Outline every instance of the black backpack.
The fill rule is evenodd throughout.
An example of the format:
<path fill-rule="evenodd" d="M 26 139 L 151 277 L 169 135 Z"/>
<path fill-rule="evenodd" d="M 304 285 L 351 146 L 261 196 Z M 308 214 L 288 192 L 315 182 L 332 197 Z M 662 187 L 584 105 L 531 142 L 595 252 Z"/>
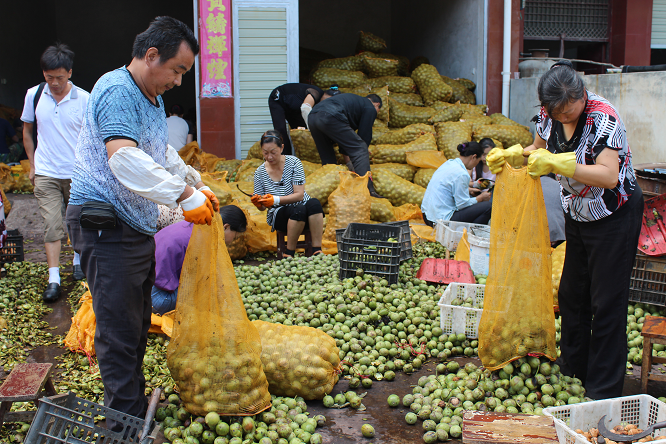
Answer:
<path fill-rule="evenodd" d="M 36 109 L 45 86 L 46 82 L 39 83 L 40 84 L 33 101 L 33 110 L 35 117 L 32 132 L 34 147 L 35 151 L 37 148 L 37 124 Z"/>

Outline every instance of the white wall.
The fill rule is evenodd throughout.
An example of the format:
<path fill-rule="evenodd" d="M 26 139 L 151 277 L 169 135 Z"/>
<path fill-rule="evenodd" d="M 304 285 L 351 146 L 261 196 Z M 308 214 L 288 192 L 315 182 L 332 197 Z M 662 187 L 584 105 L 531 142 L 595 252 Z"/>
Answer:
<path fill-rule="evenodd" d="M 300 47 L 331 53 L 336 57 L 342 57 L 349 56 L 354 54 L 360 31 L 370 32 L 384 39 L 391 48 L 391 2 L 387 0 L 338 0 L 334 2 L 322 0 L 299 0 Z"/>
<path fill-rule="evenodd" d="M 666 138 L 666 126 L 663 122 L 663 108 L 666 101 L 666 72 L 650 72 L 646 73 L 610 74 L 582 76 L 588 89 L 606 98 L 616 107 L 626 127 L 634 164 L 658 162 L 666 162 L 666 152 L 664 145 Z M 510 117 L 518 122 L 534 128 L 534 124 L 528 122 L 538 111 L 537 88 L 538 78 L 511 80 Z"/>
<path fill-rule="evenodd" d="M 463 76 L 477 83 L 477 101 L 483 97 L 483 80 L 485 76 L 483 52 L 484 48 L 484 0 L 422 0 L 418 2 L 410 4 L 398 1 L 391 2 L 392 17 L 391 52 L 407 56 L 411 59 L 417 56 L 426 56 L 441 74 L 454 78 Z"/>

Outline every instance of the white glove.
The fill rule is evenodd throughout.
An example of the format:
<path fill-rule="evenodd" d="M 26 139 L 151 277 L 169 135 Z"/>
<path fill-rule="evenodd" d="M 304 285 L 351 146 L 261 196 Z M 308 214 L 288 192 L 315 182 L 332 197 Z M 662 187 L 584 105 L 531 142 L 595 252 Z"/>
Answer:
<path fill-rule="evenodd" d="M 176 150 L 171 145 L 167 145 L 165 169 L 169 172 L 182 178 L 186 184 L 193 187 L 201 181 L 201 176 L 195 169 L 188 165 L 186 165 Z"/>
<path fill-rule="evenodd" d="M 309 128 L 308 121 L 308 117 L 311 111 L 312 111 L 312 107 L 307 103 L 303 103 L 300 108 L 303 119 L 307 127 L 308 126 Z"/>
<path fill-rule="evenodd" d="M 211 191 L 212 193 L 212 190 L 207 186 L 203 186 L 197 189 L 197 190 L 201 191 L 208 190 L 206 191 Z"/>
<path fill-rule="evenodd" d="M 178 206 L 176 200 L 183 194 L 186 184 L 181 177 L 171 174 L 164 168 L 155 162 L 148 154 L 136 147 L 122 147 L 115 152 L 109 160 L 109 167 L 120 183 L 133 192 L 155 203 L 164 205 L 172 209 Z"/>
<path fill-rule="evenodd" d="M 205 204 L 207 197 L 200 191 L 195 189 L 192 195 L 185 199 L 180 202 L 180 206 L 182 207 L 183 211 L 191 211 Z"/>

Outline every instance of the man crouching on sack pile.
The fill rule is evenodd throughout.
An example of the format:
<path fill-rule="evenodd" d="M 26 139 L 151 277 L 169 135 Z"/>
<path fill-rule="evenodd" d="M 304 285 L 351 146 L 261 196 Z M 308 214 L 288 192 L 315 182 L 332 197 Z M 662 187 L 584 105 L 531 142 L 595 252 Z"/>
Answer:
<path fill-rule="evenodd" d="M 193 65 L 199 46 L 193 33 L 184 23 L 169 17 L 157 17 L 144 32 L 136 36 L 130 65 L 105 74 L 97 82 L 91 94 L 77 147 L 67 218 L 67 222 L 74 248 L 81 256 L 81 265 L 91 289 L 96 320 L 95 347 L 105 391 L 105 406 L 142 418 L 148 404 L 144 394 L 145 380 L 141 370 L 151 318 L 151 291 L 155 277 L 155 234 L 159 203 L 174 208 L 180 204 L 186 220 L 198 224 L 210 224 L 219 203 L 210 189 L 204 186 L 198 173 L 184 164 L 175 149 L 168 145 L 168 131 L 162 93 L 180 85 L 183 76 Z M 123 428 L 121 424 L 107 420 L 109 427 L 116 432 Z"/>

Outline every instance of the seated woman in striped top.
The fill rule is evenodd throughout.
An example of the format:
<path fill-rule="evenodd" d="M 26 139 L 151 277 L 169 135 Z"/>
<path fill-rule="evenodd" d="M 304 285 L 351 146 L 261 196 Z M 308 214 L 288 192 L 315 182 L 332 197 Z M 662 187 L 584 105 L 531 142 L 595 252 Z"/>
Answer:
<path fill-rule="evenodd" d="M 306 228 L 310 230 L 314 254 L 321 254 L 321 250 L 323 230 L 323 211 L 320 202 L 315 198 L 310 197 L 305 191 L 305 173 L 301 162 L 297 157 L 282 154 L 284 147 L 282 137 L 278 131 L 270 130 L 263 134 L 260 142 L 265 162 L 256 169 L 254 177 L 254 194 L 252 198 L 253 204 L 261 211 L 267 209 L 267 223 L 275 230 L 287 233 L 287 248 L 282 257 L 293 257 L 299 237 Z"/>

